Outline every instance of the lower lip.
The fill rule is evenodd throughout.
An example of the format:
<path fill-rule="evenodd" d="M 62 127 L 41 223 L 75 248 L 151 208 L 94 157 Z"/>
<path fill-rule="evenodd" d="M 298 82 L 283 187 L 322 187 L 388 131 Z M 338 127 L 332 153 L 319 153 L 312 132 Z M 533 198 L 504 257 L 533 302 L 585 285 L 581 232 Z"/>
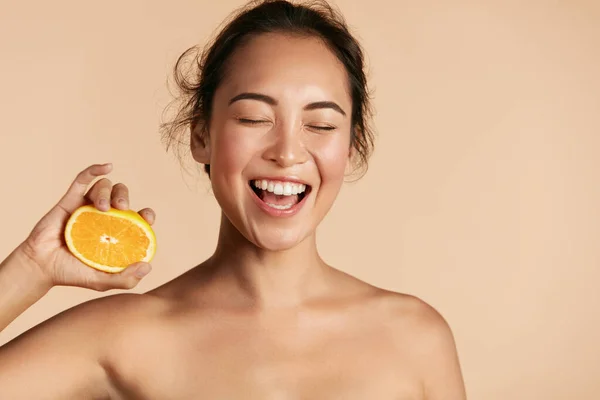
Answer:
<path fill-rule="evenodd" d="M 264 201 L 263 202 L 249 185 L 247 189 L 251 192 L 251 196 L 260 209 L 269 215 L 275 217 L 290 217 L 298 213 L 304 204 L 306 200 L 310 194 L 310 192 L 305 195 L 300 202 L 287 209 L 283 210 L 278 209 L 271 207 L 266 203 Z"/>

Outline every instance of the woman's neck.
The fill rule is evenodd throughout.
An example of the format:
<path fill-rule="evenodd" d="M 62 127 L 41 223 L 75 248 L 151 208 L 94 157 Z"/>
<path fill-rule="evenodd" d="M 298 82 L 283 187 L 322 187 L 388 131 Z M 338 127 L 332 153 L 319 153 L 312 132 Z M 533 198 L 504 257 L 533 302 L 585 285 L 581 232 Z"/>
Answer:
<path fill-rule="evenodd" d="M 332 269 L 322 260 L 317 251 L 315 233 L 292 248 L 279 251 L 271 251 L 260 248 L 245 238 L 231 223 L 223 214 L 221 221 L 220 233 L 216 250 L 209 262 L 214 268 L 214 277 L 219 280 L 219 286 L 224 285 L 229 293 L 230 289 L 254 306 L 262 309 L 287 308 L 297 306 L 309 299 L 317 297 L 329 289 L 329 279 Z"/>

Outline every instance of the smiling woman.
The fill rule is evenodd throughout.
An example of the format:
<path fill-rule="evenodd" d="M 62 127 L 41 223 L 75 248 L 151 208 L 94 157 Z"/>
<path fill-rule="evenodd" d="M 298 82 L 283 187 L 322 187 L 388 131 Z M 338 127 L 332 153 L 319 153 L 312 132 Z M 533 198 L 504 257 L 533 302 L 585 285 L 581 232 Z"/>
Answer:
<path fill-rule="evenodd" d="M 316 230 L 335 200 L 349 170 L 365 167 L 372 149 L 373 133 L 369 128 L 370 108 L 361 48 L 338 13 L 324 2 L 296 4 L 285 1 L 258 1 L 238 11 L 203 53 L 194 48 L 185 52 L 174 69 L 181 93 L 175 118 L 161 125 L 168 148 L 189 134 L 191 155 L 207 168 L 214 194 L 222 210 L 218 243 L 212 256 L 181 276 L 145 294 L 109 296 L 73 308 L 31 330 L 0 349 L 0 398 L 84 398 L 189 399 L 201 397 L 209 399 L 400 399 L 461 400 L 466 397 L 452 333 L 444 320 L 434 309 L 415 297 L 378 288 L 340 271 L 324 261 L 317 250 Z M 102 178 L 85 194 L 94 177 L 110 173 L 109 165 L 94 165 L 81 172 L 63 199 L 37 225 L 30 236 L 0 266 L 0 303 L 2 328 L 55 285 L 72 285 L 101 290 L 134 286 L 149 269 L 147 264 L 132 265 L 119 274 L 103 274 L 78 263 L 61 243 L 59 233 L 70 213 L 90 200 L 100 211 L 107 211 L 109 202 L 116 208 L 128 209 L 128 189 Z M 29 289 L 18 293 L 6 290 L 14 281 Z M 139 212 L 152 224 L 154 213 L 149 208 Z M 46 379 L 49 364 L 58 379 Z"/>
<path fill-rule="evenodd" d="M 199 125 L 201 137 L 207 136 L 207 124 L 211 117 L 215 92 L 235 64 L 233 54 L 238 53 L 236 58 L 244 67 L 248 67 L 247 60 L 240 55 L 240 49 L 257 36 L 267 34 L 282 34 L 290 37 L 320 40 L 327 49 L 327 58 L 334 58 L 339 70 L 337 75 L 345 75 L 346 89 L 351 98 L 351 135 L 358 166 L 365 167 L 372 150 L 374 136 L 370 127 L 371 109 L 362 49 L 357 40 L 351 35 L 342 15 L 325 1 L 314 1 L 309 4 L 294 7 L 291 3 L 276 1 L 254 1 L 232 14 L 230 21 L 203 51 L 199 46 L 192 47 L 181 55 L 175 67 L 175 81 L 180 91 L 178 102 L 179 108 L 176 118 L 162 125 L 164 139 L 168 147 L 178 142 L 179 136 L 185 133 L 189 125 Z M 278 105 L 278 99 L 262 93 L 247 92 L 237 94 L 230 100 L 230 104 L 237 100 L 252 99 L 274 106 Z M 334 101 L 321 100 L 306 104 L 304 110 L 330 108 L 346 116 L 346 112 Z M 210 174 L 210 164 L 205 164 L 206 171 Z M 286 47 L 294 44 L 287 42 L 279 45 Z M 295 49 L 287 47 L 288 52 Z"/>

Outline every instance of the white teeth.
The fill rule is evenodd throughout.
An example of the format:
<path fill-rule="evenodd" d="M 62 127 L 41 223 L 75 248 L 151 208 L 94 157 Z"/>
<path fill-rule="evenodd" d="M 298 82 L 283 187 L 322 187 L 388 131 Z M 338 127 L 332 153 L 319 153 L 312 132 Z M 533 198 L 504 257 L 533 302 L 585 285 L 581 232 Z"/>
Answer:
<path fill-rule="evenodd" d="M 283 193 L 283 185 L 279 183 L 275 184 L 273 193 L 277 195 L 282 195 Z"/>
<path fill-rule="evenodd" d="M 293 204 L 285 205 L 280 205 L 268 203 L 265 203 L 269 206 L 273 208 L 281 210 L 285 210 L 290 208 L 293 207 Z"/>
<path fill-rule="evenodd" d="M 288 196 L 292 194 L 292 185 L 289 183 L 285 183 L 283 186 L 283 195 L 284 195 Z"/>
<path fill-rule="evenodd" d="M 262 179 L 264 180 L 255 180 L 251 182 L 256 188 L 268 191 L 273 193 L 277 195 L 282 195 L 286 196 L 295 195 L 302 193 L 306 190 L 306 185 L 297 183 L 287 182 L 270 181 Z"/>

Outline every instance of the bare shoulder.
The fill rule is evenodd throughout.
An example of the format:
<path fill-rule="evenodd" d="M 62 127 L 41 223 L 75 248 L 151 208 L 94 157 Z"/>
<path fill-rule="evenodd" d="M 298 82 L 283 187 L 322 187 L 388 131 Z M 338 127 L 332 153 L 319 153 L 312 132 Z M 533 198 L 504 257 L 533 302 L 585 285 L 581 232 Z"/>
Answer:
<path fill-rule="evenodd" d="M 146 318 L 151 318 L 162 311 L 167 307 L 167 302 L 160 297 L 147 294 L 125 293 L 120 293 L 102 297 L 85 302 L 65 311 L 53 318 L 68 320 L 70 323 L 76 323 L 82 325 L 89 325 L 95 327 L 104 327 L 104 329 L 110 329 L 116 326 L 123 327 L 130 323 L 133 324 L 137 320 Z"/>
<path fill-rule="evenodd" d="M 14 341 L 24 340 L 29 336 L 45 335 L 47 331 L 59 331 L 63 334 L 73 332 L 73 338 L 79 338 L 89 344 L 93 344 L 97 341 L 82 336 L 83 332 L 109 329 L 121 320 L 127 320 L 133 314 L 139 314 L 157 307 L 157 301 L 146 295 L 127 293 L 121 293 L 90 300 L 67 309 L 49 318 L 18 337 Z"/>
<path fill-rule="evenodd" d="M 420 378 L 428 399 L 450 399 L 464 400 L 466 396 L 458 354 L 453 333 L 447 321 L 434 307 L 417 297 L 410 295 L 387 291 L 381 291 L 379 295 L 382 309 L 389 323 L 387 324 L 394 339 L 395 347 L 404 360 L 410 363 L 413 370 Z"/>
<path fill-rule="evenodd" d="M 382 289 L 371 285 L 356 278 L 347 276 L 339 281 L 346 281 L 346 287 L 352 287 L 351 293 L 357 293 L 360 313 L 359 318 L 362 325 L 368 325 L 376 329 L 372 332 L 374 341 L 385 346 L 397 366 L 389 366 L 400 370 L 407 371 L 419 381 L 423 392 L 428 400 L 466 400 L 466 394 L 456 346 L 453 333 L 445 317 L 431 305 L 416 296 Z"/>
<path fill-rule="evenodd" d="M 17 337 L 2 347 L 3 356 L 12 352 L 12 348 L 21 352 L 25 349 L 39 347 L 39 343 L 48 343 L 58 349 L 63 348 L 72 348 L 91 361 L 101 358 L 110 348 L 110 344 L 113 339 L 130 327 L 144 320 L 149 321 L 167 307 L 164 301 L 156 297 L 143 294 L 121 293 L 90 300 L 67 309 L 51 317 Z"/>
<path fill-rule="evenodd" d="M 422 340 L 434 340 L 437 338 L 452 336 L 452 332 L 448 323 L 438 310 L 423 300 L 417 297 L 412 295 L 388 291 L 381 291 L 380 296 L 384 307 L 391 321 L 395 321 L 397 329 L 404 333 L 412 335 L 416 335 Z"/>
<path fill-rule="evenodd" d="M 376 287 L 353 276 L 345 273 L 340 273 L 335 287 L 350 288 L 346 292 L 357 293 L 361 303 L 367 305 L 370 312 L 377 310 L 376 317 L 387 322 L 390 328 L 398 330 L 398 334 L 416 334 L 425 340 L 428 336 L 438 337 L 451 335 L 450 327 L 443 316 L 433 307 L 421 299 L 415 296 Z M 424 338 L 422 334 L 427 334 Z"/>
<path fill-rule="evenodd" d="M 345 273 L 339 273 L 336 287 L 347 288 L 344 293 L 355 293 L 355 297 L 362 306 L 363 317 L 373 318 L 381 322 L 387 332 L 396 338 L 399 346 L 405 346 L 413 352 L 429 352 L 437 356 L 448 354 L 452 356 L 455 347 L 453 333 L 447 321 L 438 310 L 423 300 L 413 295 L 383 289 L 372 285 Z"/>

